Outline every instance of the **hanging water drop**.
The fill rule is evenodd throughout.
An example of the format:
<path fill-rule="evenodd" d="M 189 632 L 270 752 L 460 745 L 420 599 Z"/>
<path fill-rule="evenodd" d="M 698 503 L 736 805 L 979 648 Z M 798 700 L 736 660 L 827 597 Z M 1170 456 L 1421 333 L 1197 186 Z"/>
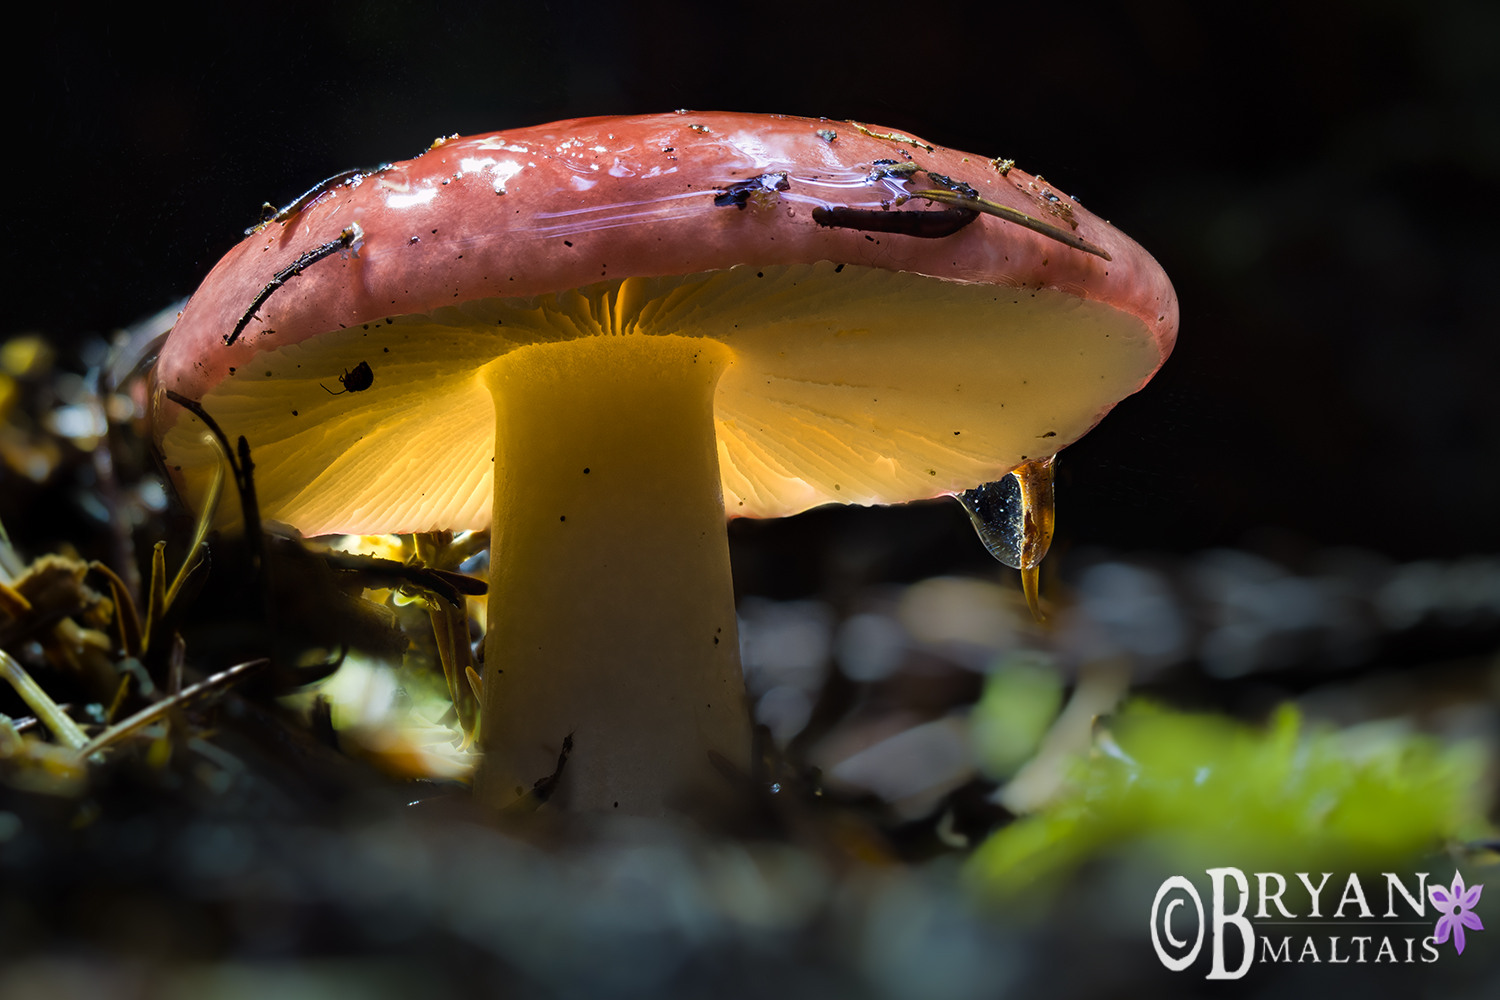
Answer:
<path fill-rule="evenodd" d="M 955 495 L 966 510 L 981 541 L 992 556 L 1004 565 L 1017 569 L 1021 567 L 1020 539 L 1022 522 L 1020 485 L 1015 475 L 1008 474 L 1001 479 Z"/>
<path fill-rule="evenodd" d="M 1021 571 L 1023 588 L 1029 608 L 1037 621 L 1043 621 L 1039 603 L 1039 565 L 1050 546 L 1055 522 L 1054 487 L 1055 456 L 1042 460 L 1024 463 L 1001 479 L 957 494 L 986 549 L 1001 563 Z"/>

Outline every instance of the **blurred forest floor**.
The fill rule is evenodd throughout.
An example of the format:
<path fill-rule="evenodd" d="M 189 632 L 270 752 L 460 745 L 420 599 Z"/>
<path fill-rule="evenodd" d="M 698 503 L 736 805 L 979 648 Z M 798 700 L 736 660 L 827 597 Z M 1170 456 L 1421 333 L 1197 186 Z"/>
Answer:
<path fill-rule="evenodd" d="M 740 593 L 741 650 L 760 759 L 733 817 L 601 821 L 537 812 L 496 820 L 470 805 L 466 782 L 474 764 L 432 634 L 436 590 L 412 538 L 266 539 L 262 549 L 209 535 L 209 561 L 188 557 L 194 522 L 169 493 L 146 448 L 142 381 L 119 366 L 122 351 L 170 323 L 171 312 L 68 352 L 36 333 L 0 344 L 1 646 L 69 722 L 7 684 L 0 693 L 0 992 L 5 998 L 290 995 L 393 996 L 444 986 L 514 995 L 875 995 L 891 997 L 1085 996 L 1202 988 L 1196 973 L 1173 976 L 1151 954 L 1148 904 L 1161 878 L 1218 864 L 1375 871 L 1399 865 L 1482 880 L 1494 855 L 1490 823 L 1500 729 L 1500 559 L 1490 556 L 1399 564 L 1366 550 L 1218 549 L 1190 554 L 1067 551 L 1043 580 L 1049 624 L 1032 622 L 1014 580 L 989 573 L 861 582 L 857 543 L 823 592 L 793 600 Z M 1500 983 L 1500 961 L 1483 936 L 1463 958 L 1393 970 L 1253 968 L 1258 983 L 1278 989 L 1341 988 L 1394 996 L 1431 986 L 1478 995 Z M 775 552 L 754 524 L 730 532 L 737 566 L 764 564 Z M 483 536 L 450 539 L 452 571 L 484 576 Z M 483 599 L 461 597 L 481 656 Z M 169 602 L 165 585 L 181 564 L 184 580 Z M 390 560 L 352 564 L 342 551 Z"/>

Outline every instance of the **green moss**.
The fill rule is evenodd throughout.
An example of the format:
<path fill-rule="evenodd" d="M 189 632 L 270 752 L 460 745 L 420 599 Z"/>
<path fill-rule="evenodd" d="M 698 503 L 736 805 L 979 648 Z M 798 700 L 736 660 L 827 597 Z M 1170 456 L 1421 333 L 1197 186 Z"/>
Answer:
<path fill-rule="evenodd" d="M 1450 747 L 1386 723 L 1339 731 L 1306 731 L 1297 710 L 1284 706 L 1262 730 L 1219 716 L 1180 713 L 1135 700 L 1111 720 L 1088 760 L 1079 762 L 1071 781 L 1051 804 L 995 833 L 977 851 L 967 867 L 972 880 L 989 889 L 1007 893 L 1062 875 L 1084 861 L 1109 852 L 1144 850 L 1171 859 L 1177 866 L 1236 865 L 1248 868 L 1336 865 L 1344 870 L 1414 858 L 1456 838 L 1484 833 L 1483 754 L 1472 743 Z"/>

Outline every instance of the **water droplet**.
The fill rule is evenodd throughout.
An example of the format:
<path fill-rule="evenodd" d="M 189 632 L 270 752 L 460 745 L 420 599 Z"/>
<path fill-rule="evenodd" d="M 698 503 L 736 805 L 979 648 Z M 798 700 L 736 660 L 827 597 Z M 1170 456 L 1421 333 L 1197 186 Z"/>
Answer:
<path fill-rule="evenodd" d="M 1021 571 L 1028 604 L 1038 621 L 1042 620 L 1039 604 L 1037 568 L 1048 550 L 1052 538 L 1055 519 L 1053 480 L 1055 461 L 1054 457 L 1024 463 L 1002 479 L 957 494 L 987 550 L 1001 563 Z"/>
<path fill-rule="evenodd" d="M 1004 565 L 1017 569 L 1021 568 L 1020 542 L 1022 530 L 1021 491 L 1018 479 L 1011 473 L 999 480 L 979 486 L 955 495 L 970 516 L 978 536 L 992 556 Z"/>

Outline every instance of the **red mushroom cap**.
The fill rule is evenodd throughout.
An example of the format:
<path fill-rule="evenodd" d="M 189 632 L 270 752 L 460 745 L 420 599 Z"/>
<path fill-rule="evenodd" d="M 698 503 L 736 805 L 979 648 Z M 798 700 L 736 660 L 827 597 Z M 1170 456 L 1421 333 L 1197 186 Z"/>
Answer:
<path fill-rule="evenodd" d="M 999 476 L 1021 458 L 1049 455 L 1090 428 L 1122 396 L 1143 386 L 1172 349 L 1178 324 L 1178 300 L 1164 272 L 1141 247 L 1047 182 L 1001 161 L 945 148 L 882 127 L 776 115 L 681 112 L 657 115 L 590 118 L 439 141 L 420 157 L 345 178 L 249 235 L 217 264 L 184 310 L 155 368 L 157 435 L 169 436 L 182 411 L 163 397 L 166 388 L 206 404 L 237 375 L 246 383 L 269 367 L 257 358 L 288 359 L 323 334 L 481 301 L 529 300 L 624 279 L 695 275 L 743 266 L 803 268 L 819 262 L 940 279 L 943 283 L 1012 290 L 1103 306 L 1150 348 L 1121 387 L 1027 453 L 933 471 L 924 496 L 975 486 L 963 477 Z M 485 491 L 468 484 L 478 499 L 464 507 L 469 524 L 420 524 L 426 513 L 361 519 L 314 516 L 303 530 L 387 530 L 479 526 L 487 522 Z M 816 487 L 729 513 L 783 514 L 826 500 L 912 499 L 916 495 L 834 494 Z M 936 239 L 880 230 L 881 217 L 938 212 L 927 217 L 951 232 Z M 363 360 L 374 365 L 374 387 L 383 387 L 380 358 L 349 355 L 343 369 Z M 318 246 L 335 251 L 292 274 L 287 271 Z M 249 309 L 279 272 L 286 278 L 256 310 Z M 297 374 L 328 381 L 342 368 Z M 967 209 L 981 213 L 967 226 L 952 221 Z M 169 466 L 185 445 L 167 442 Z M 946 200 L 911 196 L 937 190 Z M 275 489 L 266 499 L 277 517 Z M 1031 228 L 1007 218 L 1035 219 Z"/>

